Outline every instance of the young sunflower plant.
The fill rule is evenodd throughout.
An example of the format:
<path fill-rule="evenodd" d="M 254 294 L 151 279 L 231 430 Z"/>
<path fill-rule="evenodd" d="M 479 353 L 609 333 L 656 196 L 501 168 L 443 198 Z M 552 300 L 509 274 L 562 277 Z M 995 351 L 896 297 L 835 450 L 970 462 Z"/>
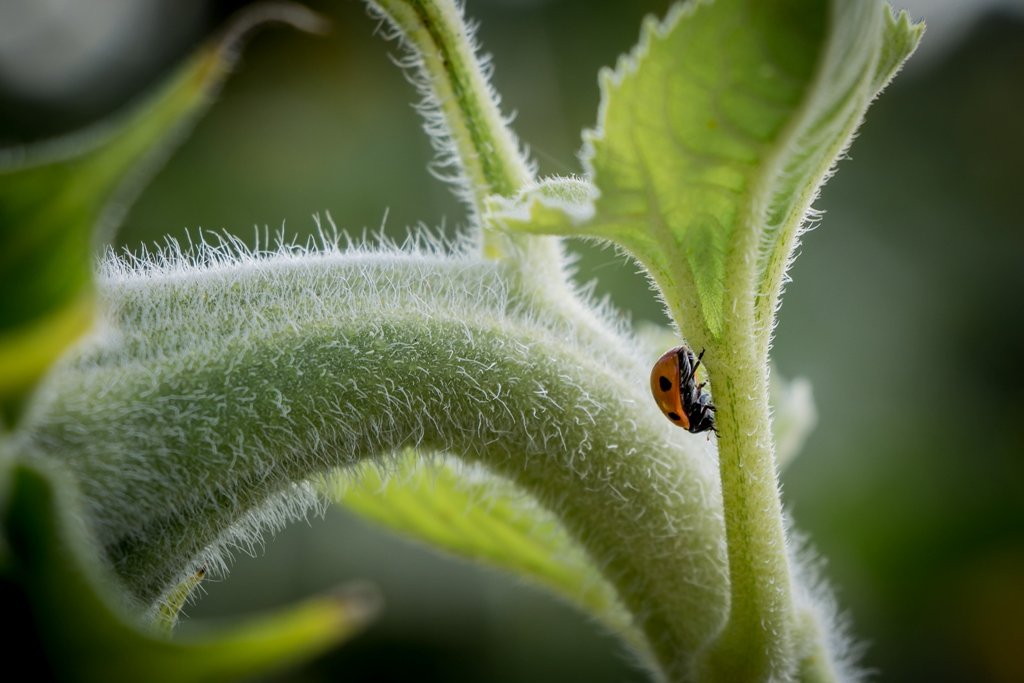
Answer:
<path fill-rule="evenodd" d="M 470 217 L 464 235 L 453 244 L 413 235 L 405 245 L 341 245 L 329 232 L 315 244 L 252 251 L 227 238 L 138 256 L 93 256 L 132 193 L 215 91 L 247 29 L 271 19 L 316 30 L 316 18 L 295 6 L 263 6 L 246 13 L 135 110 L 99 131 L 6 156 L 0 176 L 0 359 L 0 585 L 33 626 L 20 635 L 59 677 L 88 680 L 229 680 L 281 667 L 321 651 L 358 630 L 376 610 L 373 594 L 354 588 L 198 642 L 171 636 L 179 609 L 207 572 L 224 572 L 223 553 L 329 500 L 451 553 L 514 572 L 562 596 L 617 634 L 654 678 L 671 681 L 856 681 L 856 663 L 828 592 L 800 558 L 785 525 L 776 475 L 814 419 L 806 387 L 768 376 L 771 338 L 787 269 L 818 192 L 875 98 L 914 49 L 923 29 L 875 0 L 720 0 L 686 3 L 644 24 L 638 47 L 600 75 L 602 98 L 595 128 L 584 133 L 581 175 L 540 179 L 502 114 L 458 4 L 450 0 L 381 0 L 370 5 L 402 44 L 421 96 L 426 128 Z M 676 325 L 673 330 L 639 336 L 572 284 L 563 249 L 565 236 L 610 241 L 642 263 Z M 651 367 L 667 348 L 683 344 L 701 352 L 716 431 L 694 436 L 666 419 L 648 390 Z"/>

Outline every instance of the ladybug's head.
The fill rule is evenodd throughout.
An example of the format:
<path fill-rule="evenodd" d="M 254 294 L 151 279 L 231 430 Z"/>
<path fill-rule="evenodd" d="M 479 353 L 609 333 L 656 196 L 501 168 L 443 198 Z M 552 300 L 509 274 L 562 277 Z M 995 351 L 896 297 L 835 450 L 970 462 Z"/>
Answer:
<path fill-rule="evenodd" d="M 689 431 L 694 434 L 708 431 L 715 431 L 715 414 L 713 406 L 705 403 L 697 403 L 690 412 L 689 417 L 690 422 Z"/>

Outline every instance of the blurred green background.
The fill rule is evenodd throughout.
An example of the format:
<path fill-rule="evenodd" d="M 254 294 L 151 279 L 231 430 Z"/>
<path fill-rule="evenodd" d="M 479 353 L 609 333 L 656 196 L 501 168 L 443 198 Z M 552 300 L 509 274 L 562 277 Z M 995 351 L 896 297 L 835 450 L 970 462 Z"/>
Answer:
<path fill-rule="evenodd" d="M 1024 681 L 1024 217 L 1024 2 L 918 0 L 904 5 L 931 24 L 921 52 L 873 108 L 860 136 L 817 205 L 827 211 L 821 227 L 807 235 L 786 295 L 773 353 L 782 374 L 811 378 L 821 420 L 802 454 L 783 475 L 784 496 L 797 528 L 809 535 L 866 651 L 863 661 L 879 681 Z M 313 215 L 330 213 L 340 228 L 357 234 L 381 227 L 397 239 L 419 223 L 457 233 L 465 212 L 427 171 L 432 153 L 411 105 L 416 96 L 387 56 L 397 54 L 358 1 L 308 2 L 332 20 L 333 32 L 321 38 L 270 28 L 253 39 L 219 100 L 130 211 L 117 242 L 129 248 L 204 228 L 251 237 L 259 227 L 303 237 L 314 229 Z M 350 579 L 367 578 L 383 587 L 387 613 L 366 635 L 283 681 L 643 681 L 625 652 L 584 618 L 534 590 L 390 537 L 335 509 L 269 539 L 259 558 L 239 557 L 229 580 L 209 583 L 182 629 L 195 632 L 211 619 L 230 618 L 289 602 Z M 82 126 L 132 101 L 243 2 L 74 0 L 0 0 L 0 145 L 12 146 Z M 644 14 L 663 14 L 668 3 L 570 0 L 469 0 L 468 13 L 480 22 L 479 41 L 494 56 L 496 85 L 543 174 L 578 172 L 579 129 L 594 123 L 598 95 L 596 72 L 634 44 Z M 664 320 L 636 267 L 611 251 L 579 246 L 581 275 L 637 320 Z"/>

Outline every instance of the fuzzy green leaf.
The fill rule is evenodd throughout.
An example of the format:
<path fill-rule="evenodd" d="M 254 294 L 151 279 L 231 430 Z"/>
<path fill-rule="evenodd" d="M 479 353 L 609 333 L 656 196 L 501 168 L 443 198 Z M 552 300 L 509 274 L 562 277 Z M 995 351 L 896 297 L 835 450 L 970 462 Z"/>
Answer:
<path fill-rule="evenodd" d="M 569 538 L 553 516 L 518 489 L 478 467 L 465 466 L 455 461 L 426 462 L 420 454 L 408 453 L 382 473 L 380 466 L 363 464 L 351 476 L 339 477 L 330 485 L 331 498 L 343 506 L 398 533 L 455 555 L 498 568 L 544 587 L 596 617 L 640 647 L 643 638 L 635 632 L 614 591 L 576 542 Z"/>
<path fill-rule="evenodd" d="M 108 263 L 101 290 L 110 325 L 106 333 L 77 348 L 49 377 L 23 427 L 28 443 L 74 476 L 105 553 L 137 598 L 151 605 L 167 598 L 198 566 L 222 571 L 219 550 L 233 543 L 249 544 L 260 527 L 280 525 L 315 504 L 309 480 L 368 459 L 380 460 L 409 445 L 476 463 L 522 488 L 555 516 L 616 591 L 654 656 L 672 671 L 688 668 L 696 651 L 721 624 L 725 603 L 723 529 L 712 445 L 702 438 L 676 442 L 673 426 L 652 407 L 644 381 L 646 360 L 629 353 L 630 340 L 607 327 L 582 328 L 551 313 L 497 263 L 428 249 L 397 252 L 287 250 L 261 258 L 207 246 L 191 259 L 176 255 L 142 264 Z"/>
<path fill-rule="evenodd" d="M 171 146 L 211 100 L 234 60 L 240 37 L 255 25 L 272 19 L 315 29 L 315 17 L 302 8 L 266 6 L 238 15 L 223 35 L 198 51 L 152 95 L 129 113 L 97 128 L 26 149 L 8 150 L 0 162 L 0 387 L 0 424 L 13 422 L 32 387 L 62 351 L 90 326 L 93 316 L 92 274 L 98 245 L 107 238 L 135 194 L 162 163 Z"/>
<path fill-rule="evenodd" d="M 510 229 L 532 232 L 605 237 L 625 247 L 649 269 L 682 329 L 704 346 L 719 338 L 738 294 L 756 308 L 761 334 L 768 335 L 784 273 L 811 201 L 860 121 L 867 106 L 913 50 L 922 31 L 903 15 L 895 20 L 882 3 L 862 0 L 719 0 L 678 6 L 664 22 L 647 21 L 638 48 L 600 78 L 603 96 L 598 128 L 587 134 L 583 160 L 594 188 L 574 193 L 592 200 L 574 203 L 564 192 L 552 201 L 550 186 L 527 192 L 515 203 L 493 201 L 493 219 Z"/>
<path fill-rule="evenodd" d="M 8 547 L 0 570 L 0 591 L 5 596 L 6 618 L 13 619 L 18 607 L 27 610 L 11 638 L 22 646 L 9 649 L 5 667 L 37 666 L 36 675 L 64 681 L 86 681 L 180 683 L 238 680 L 280 669 L 321 653 L 359 631 L 376 609 L 376 599 L 364 591 L 351 591 L 313 600 L 270 617 L 258 618 L 200 639 L 172 641 L 128 617 L 114 598 L 114 592 L 85 545 L 82 530 L 67 508 L 74 495 L 67 487 L 57 487 L 40 468 L 15 462 L 5 472 L 5 488 L 0 497 L 0 534 Z M 45 663 L 20 660 L 40 652 L 48 656 Z"/>

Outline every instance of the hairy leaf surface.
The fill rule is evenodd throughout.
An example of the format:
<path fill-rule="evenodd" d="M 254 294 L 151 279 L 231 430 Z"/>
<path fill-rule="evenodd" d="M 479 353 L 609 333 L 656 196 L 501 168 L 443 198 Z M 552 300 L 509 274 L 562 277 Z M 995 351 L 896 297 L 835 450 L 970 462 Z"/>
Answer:
<path fill-rule="evenodd" d="M 386 469 L 364 464 L 350 476 L 337 478 L 331 485 L 332 498 L 341 505 L 404 536 L 425 542 L 433 548 L 504 570 L 546 588 L 579 606 L 585 613 L 597 617 L 640 647 L 643 639 L 634 631 L 613 589 L 574 540 L 570 539 L 554 517 L 521 491 L 484 470 L 441 459 L 428 460 L 421 455 L 410 453 L 400 456 L 395 465 Z"/>
<path fill-rule="evenodd" d="M 922 31 L 903 14 L 897 18 L 880 2 L 853 0 L 779 0 L 718 0 L 678 6 L 663 22 L 647 21 L 637 49 L 601 76 L 602 104 L 597 129 L 586 134 L 583 156 L 587 179 L 547 181 L 515 202 L 492 200 L 493 218 L 512 230 L 607 238 L 625 247 L 646 266 L 681 327 L 704 346 L 721 336 L 727 317 L 737 304 L 753 306 L 763 335 L 769 331 L 784 273 L 813 198 L 876 95 L 913 50 Z"/>
<path fill-rule="evenodd" d="M 146 602 L 161 601 L 200 565 L 219 570 L 219 548 L 252 543 L 258 530 L 283 524 L 316 504 L 311 479 L 410 446 L 481 464 L 524 490 L 554 514 L 612 586 L 659 658 L 684 663 L 719 625 L 724 605 L 722 523 L 713 449 L 707 440 L 674 441 L 671 425 L 648 403 L 645 358 L 621 365 L 629 339 L 609 328 L 584 330 L 544 309 L 503 267 L 473 256 L 427 248 L 392 251 L 288 249 L 260 256 L 208 245 L 198 256 L 171 255 L 137 264 L 108 261 L 102 292 L 110 323 L 51 374 L 25 427 L 30 447 L 60 461 L 79 482 L 89 518 L 108 556 L 136 596 Z M 672 618 L 682 609 L 689 615 L 684 623 Z M 657 501 L 657 515 L 645 501 Z"/>

